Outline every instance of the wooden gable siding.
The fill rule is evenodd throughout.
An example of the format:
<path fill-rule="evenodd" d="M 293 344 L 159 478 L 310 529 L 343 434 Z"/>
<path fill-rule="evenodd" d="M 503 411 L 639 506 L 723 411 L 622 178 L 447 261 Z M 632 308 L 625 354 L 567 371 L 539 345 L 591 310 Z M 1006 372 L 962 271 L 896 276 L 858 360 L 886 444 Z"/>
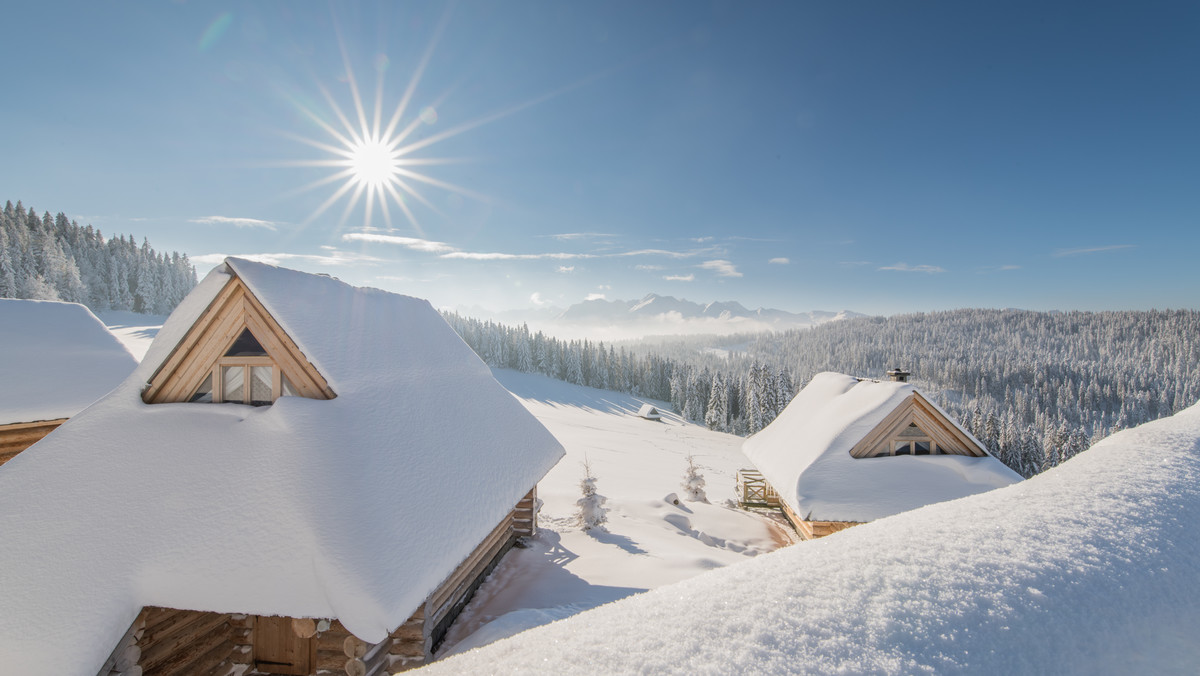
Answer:
<path fill-rule="evenodd" d="M 936 443 L 940 453 L 982 457 L 989 454 L 960 430 L 918 393 L 914 392 L 910 395 L 887 416 L 851 450 L 851 455 L 859 459 L 873 455 L 886 445 L 911 423 L 915 424 Z"/>
<path fill-rule="evenodd" d="M 66 418 L 53 420 L 33 422 L 17 423 L 0 426 L 0 466 L 21 452 L 41 439 L 67 420 Z"/>
<path fill-rule="evenodd" d="M 811 540 L 831 534 L 858 525 L 864 522 L 838 521 L 825 521 L 807 520 L 800 517 L 788 506 L 786 502 L 781 500 L 779 504 L 785 517 L 801 537 L 805 540 Z"/>
<path fill-rule="evenodd" d="M 248 328 L 293 385 L 301 396 L 318 399 L 331 399 L 336 396 L 326 381 L 281 327 L 240 279 L 234 276 L 217 295 L 152 377 L 142 399 L 148 403 L 186 402 L 243 330 Z"/>

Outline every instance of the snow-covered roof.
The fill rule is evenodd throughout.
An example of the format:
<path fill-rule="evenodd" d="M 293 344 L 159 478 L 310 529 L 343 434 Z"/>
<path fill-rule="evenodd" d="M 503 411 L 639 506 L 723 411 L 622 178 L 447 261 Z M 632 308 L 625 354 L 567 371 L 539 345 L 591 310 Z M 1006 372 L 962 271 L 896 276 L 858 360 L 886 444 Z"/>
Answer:
<path fill-rule="evenodd" d="M 113 392 L 0 469 L 0 558 L 0 653 L 11 673 L 95 673 L 142 606 L 337 619 L 363 640 L 378 641 L 405 620 L 563 455 L 562 447 L 495 379 L 427 301 L 244 260 L 229 259 L 201 282 L 167 321 L 137 371 Z M 329 401 L 286 396 L 265 407 L 192 403 L 145 404 L 140 395 L 148 380 L 233 274 L 238 275 L 338 395 Z"/>
<path fill-rule="evenodd" d="M 661 419 L 661 414 L 656 407 L 648 403 L 644 403 L 639 409 L 638 414 L 640 417 L 654 420 Z"/>
<path fill-rule="evenodd" d="M 870 521 L 928 504 L 976 494 L 1019 481 L 1021 477 L 993 457 L 972 457 L 957 455 L 903 456 L 852 458 L 850 450 L 916 391 L 910 383 L 861 380 L 846 375 L 826 372 L 816 375 L 773 422 L 745 442 L 743 451 L 799 518 L 817 521 Z"/>
<path fill-rule="evenodd" d="M 429 674 L 792 674 L 1194 674 L 1200 658 L 1194 627 L 1200 626 L 1200 413 L 1199 404 L 1172 417 L 1118 433 L 1054 469 L 1010 487 L 951 502 L 932 505 L 804 543 L 619 601 L 425 667 Z"/>
<path fill-rule="evenodd" d="M 0 425 L 67 418 L 74 415 L 114 388 L 135 369 L 137 362 L 131 354 L 86 307 L 78 304 L 47 301 L 0 299 L 0 395 Z"/>

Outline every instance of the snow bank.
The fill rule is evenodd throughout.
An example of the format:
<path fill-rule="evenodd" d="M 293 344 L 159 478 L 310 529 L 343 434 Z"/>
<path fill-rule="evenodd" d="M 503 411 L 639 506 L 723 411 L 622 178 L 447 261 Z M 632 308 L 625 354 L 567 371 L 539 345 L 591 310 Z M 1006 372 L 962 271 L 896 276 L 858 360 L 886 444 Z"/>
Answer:
<path fill-rule="evenodd" d="M 1200 413 L 1199 404 L 1174 416 L 1114 435 L 1057 468 L 1013 486 L 887 518 L 614 603 L 425 668 L 431 673 L 514 673 L 575 674 L 872 673 L 1073 674 L 1194 673 L 1200 654 L 1194 628 L 1200 625 Z"/>
<path fill-rule="evenodd" d="M 844 521 L 870 521 L 933 503 L 972 495 L 1015 483 L 1022 478 L 994 458 L 951 455 L 853 458 L 849 451 L 915 391 L 911 383 L 860 380 L 846 375 L 827 372 L 816 375 L 773 422 L 744 443 L 743 451 L 798 516 L 813 520 Z"/>
<path fill-rule="evenodd" d="M 232 258 L 206 278 L 168 319 L 137 371 L 113 392 L 0 469 L 0 541 L 0 654 L 11 673 L 95 673 L 143 605 L 222 612 L 338 618 L 358 637 L 375 643 L 403 621 L 562 456 L 562 446 L 507 392 L 426 301 L 344 284 L 334 279 Z M 140 394 L 151 375 L 233 273 L 240 276 L 332 386 L 338 397 L 327 402 L 287 396 L 266 407 L 185 403 L 145 405 Z"/>
<path fill-rule="evenodd" d="M 86 307 L 78 304 L 46 301 L 0 299 L 0 395 L 0 425 L 66 418 L 74 415 L 111 390 L 130 374 L 137 363 L 133 356 Z"/>

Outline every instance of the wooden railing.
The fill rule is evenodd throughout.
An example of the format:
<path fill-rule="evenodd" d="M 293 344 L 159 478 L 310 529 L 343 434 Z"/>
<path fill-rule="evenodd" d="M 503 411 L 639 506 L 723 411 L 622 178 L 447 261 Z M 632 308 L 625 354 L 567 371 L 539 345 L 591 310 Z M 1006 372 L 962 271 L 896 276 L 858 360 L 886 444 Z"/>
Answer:
<path fill-rule="evenodd" d="M 754 469 L 740 469 L 737 474 L 737 492 L 739 503 L 743 506 L 766 507 L 779 507 L 780 503 L 777 493 L 759 472 Z"/>

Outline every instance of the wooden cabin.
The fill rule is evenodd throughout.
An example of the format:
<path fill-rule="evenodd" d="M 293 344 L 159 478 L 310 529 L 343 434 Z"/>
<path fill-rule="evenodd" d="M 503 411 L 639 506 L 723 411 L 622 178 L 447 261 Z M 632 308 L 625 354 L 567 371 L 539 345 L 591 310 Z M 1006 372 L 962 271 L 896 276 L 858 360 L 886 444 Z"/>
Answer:
<path fill-rule="evenodd" d="M 772 423 L 744 443 L 743 450 L 755 467 L 738 475 L 748 497 L 771 496 L 802 537 L 809 539 L 831 534 L 858 524 L 930 504 L 990 490 L 1019 481 L 1021 477 L 990 455 L 985 447 L 943 411 L 907 382 L 908 373 L 894 368 L 889 381 L 868 380 L 834 373 L 819 373 Z"/>
<path fill-rule="evenodd" d="M 71 673 L 174 675 L 211 673 L 375 675 L 402 671 L 431 661 L 451 625 L 489 572 L 517 541 L 536 532 L 536 483 L 564 455 L 561 445 L 508 392 L 426 301 L 345 284 L 335 279 L 231 258 L 207 276 L 168 319 L 138 369 L 120 386 L 44 441 L 47 450 L 0 472 L 0 509 L 39 514 L 35 524 L 0 521 L 0 568 L 7 571 L 0 593 L 0 650 L 14 674 Z"/>
<path fill-rule="evenodd" d="M 0 299 L 0 452 L 0 466 L 44 437 L 72 416 L 113 389 L 133 371 L 138 363 L 120 341 L 84 306 L 73 303 L 9 299 Z"/>
<path fill-rule="evenodd" d="M 638 412 L 638 416 L 645 419 L 657 421 L 662 419 L 662 413 L 654 406 L 648 403 L 644 403 L 640 408 Z"/>

